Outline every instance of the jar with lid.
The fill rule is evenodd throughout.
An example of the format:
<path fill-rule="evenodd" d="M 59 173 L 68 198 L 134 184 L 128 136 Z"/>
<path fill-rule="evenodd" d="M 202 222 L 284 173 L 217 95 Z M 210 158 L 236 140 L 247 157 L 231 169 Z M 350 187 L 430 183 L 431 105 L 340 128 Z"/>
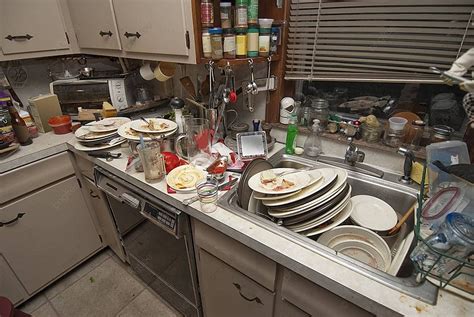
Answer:
<path fill-rule="evenodd" d="M 236 0 L 235 9 L 236 12 L 235 17 L 235 27 L 238 28 L 247 28 L 248 26 L 247 6 L 248 2 L 247 0 Z"/>
<path fill-rule="evenodd" d="M 385 145 L 396 148 L 400 147 L 404 138 L 405 134 L 405 127 L 407 122 L 407 119 L 399 117 L 391 117 L 388 121 L 385 131 L 383 141 Z"/>
<path fill-rule="evenodd" d="M 208 29 L 203 29 L 202 32 L 202 39 L 203 57 L 206 58 L 211 58 L 212 56 L 211 37 L 211 36 Z"/>
<path fill-rule="evenodd" d="M 227 29 L 232 28 L 232 7 L 230 2 L 221 2 L 220 5 L 220 12 L 221 26 L 223 29 Z"/>
<path fill-rule="evenodd" d="M 410 143 L 408 144 L 408 148 L 413 150 L 417 150 L 420 148 L 421 140 L 422 140 L 425 128 L 425 122 L 421 120 L 413 120 L 411 124 L 411 128 L 409 131 L 409 139 Z"/>
<path fill-rule="evenodd" d="M 223 54 L 222 33 L 222 29 L 220 28 L 210 28 L 209 31 L 211 38 L 211 47 L 212 51 L 211 54 L 211 58 L 214 60 L 218 60 L 223 58 Z"/>
<path fill-rule="evenodd" d="M 313 123 L 314 119 L 318 119 L 320 122 L 320 129 L 325 130 L 327 126 L 329 118 L 329 103 L 324 99 L 317 98 L 313 98 L 310 100 L 311 104 L 311 123 L 312 121 Z"/>
<path fill-rule="evenodd" d="M 251 26 L 248 28 L 247 37 L 247 56 L 250 57 L 257 57 L 259 52 L 259 31 L 257 27 L 258 26 Z"/>
<path fill-rule="evenodd" d="M 201 0 L 201 6 L 200 4 L 201 14 L 201 25 L 204 27 L 212 27 L 214 24 L 213 0 Z"/>
<path fill-rule="evenodd" d="M 451 139 L 451 136 L 454 131 L 454 129 L 448 126 L 444 125 L 435 125 L 432 130 L 431 137 L 430 139 L 431 143 L 435 143 L 440 142 L 447 141 Z"/>
<path fill-rule="evenodd" d="M 271 26 L 273 22 L 273 19 L 259 19 L 259 45 L 258 43 L 259 49 L 259 56 L 264 57 L 268 57 L 270 53 L 270 44 L 271 30 Z"/>
<path fill-rule="evenodd" d="M 259 1 L 257 0 L 248 0 L 248 6 L 247 10 L 248 22 L 250 24 L 257 24 L 258 22 L 258 13 Z"/>
<path fill-rule="evenodd" d="M 240 28 L 236 29 L 236 57 L 239 58 L 246 58 L 247 56 L 247 29 L 243 28 Z"/>
<path fill-rule="evenodd" d="M 223 54 L 224 58 L 229 59 L 235 59 L 236 57 L 236 38 L 235 33 L 233 29 L 225 29 L 223 33 L 223 42 L 224 40 L 223 49 Z"/>

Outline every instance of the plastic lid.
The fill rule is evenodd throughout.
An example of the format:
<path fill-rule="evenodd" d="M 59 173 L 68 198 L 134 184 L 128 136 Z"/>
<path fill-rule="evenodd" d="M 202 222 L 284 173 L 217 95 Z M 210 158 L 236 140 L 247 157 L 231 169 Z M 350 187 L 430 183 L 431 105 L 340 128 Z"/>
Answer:
<path fill-rule="evenodd" d="M 405 126 L 408 121 L 407 119 L 399 117 L 392 117 L 387 121 L 389 121 L 389 125 L 391 129 L 398 131 L 403 130 Z"/>
<path fill-rule="evenodd" d="M 422 127 L 426 125 L 426 123 L 422 120 L 414 120 L 413 122 L 412 120 L 412 125 L 418 126 Z"/>
<path fill-rule="evenodd" d="M 222 34 L 222 28 L 210 28 L 209 31 L 210 34 Z"/>
<path fill-rule="evenodd" d="M 236 0 L 236 6 L 243 5 L 247 6 L 248 2 L 248 0 Z"/>
<path fill-rule="evenodd" d="M 231 3 L 229 2 L 221 2 L 220 5 L 222 7 L 230 7 L 231 5 Z"/>
<path fill-rule="evenodd" d="M 247 32 L 247 28 L 235 28 L 236 33 L 241 33 L 246 34 Z"/>
<path fill-rule="evenodd" d="M 224 35 L 231 35 L 235 34 L 235 33 L 234 29 L 224 29 L 223 32 Z"/>
<path fill-rule="evenodd" d="M 279 30 L 279 27 L 272 27 L 271 30 L 273 32 L 279 32 L 280 28 Z"/>
<path fill-rule="evenodd" d="M 474 244 L 474 219 L 468 215 L 457 213 L 449 213 L 446 218 L 446 222 L 450 225 L 453 230 L 462 240 L 466 241 L 471 244 Z"/>
<path fill-rule="evenodd" d="M 268 28 L 270 29 L 274 20 L 275 19 L 262 18 L 260 19 L 258 19 L 259 24 L 261 28 Z"/>
<path fill-rule="evenodd" d="M 247 32 L 250 33 L 258 33 L 259 31 L 258 26 L 254 25 L 251 26 L 250 25 Z"/>

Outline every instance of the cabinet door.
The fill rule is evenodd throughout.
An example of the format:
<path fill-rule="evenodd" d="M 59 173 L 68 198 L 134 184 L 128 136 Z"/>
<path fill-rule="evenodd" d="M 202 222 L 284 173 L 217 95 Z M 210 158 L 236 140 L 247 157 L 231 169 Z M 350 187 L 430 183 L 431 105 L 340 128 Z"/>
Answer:
<path fill-rule="evenodd" d="M 240 317 L 244 316 L 249 317 L 258 317 L 273 316 L 274 294 L 222 261 L 211 255 L 202 249 L 199 249 L 199 253 L 198 265 L 200 286 L 204 315 L 207 317 Z"/>
<path fill-rule="evenodd" d="M 102 246 L 99 238 L 75 177 L 73 176 L 14 201 L 0 209 L 0 221 L 8 221 L 16 218 L 19 213 L 25 214 L 15 222 L 7 226 L 0 227 L 0 252 L 7 258 L 10 265 L 30 295 L 34 292 L 89 256 Z"/>
<path fill-rule="evenodd" d="M 24 299 L 27 295 L 25 291 L 2 255 L 0 253 L 0 295 L 9 299 L 14 305 L 18 303 Z"/>
<path fill-rule="evenodd" d="M 3 9 L 0 15 L 0 23 L 2 23 L 2 49 L 4 54 L 8 54 L 54 50 L 70 49 L 59 5 L 57 0 L 3 0 Z"/>
<path fill-rule="evenodd" d="M 121 49 L 118 32 L 116 25 L 114 11 L 113 12 L 112 0 L 68 0 L 69 10 L 80 49 L 81 48 L 114 49 L 119 50 Z"/>
<path fill-rule="evenodd" d="M 185 21 L 185 17 L 184 6 L 190 4 L 185 0 L 136 0 L 132 1 L 128 0 L 113 0 L 114 7 L 121 39 L 122 46 L 125 51 L 141 53 L 149 53 L 188 56 L 189 52 L 186 41 L 186 22 L 191 26 L 193 21 Z"/>

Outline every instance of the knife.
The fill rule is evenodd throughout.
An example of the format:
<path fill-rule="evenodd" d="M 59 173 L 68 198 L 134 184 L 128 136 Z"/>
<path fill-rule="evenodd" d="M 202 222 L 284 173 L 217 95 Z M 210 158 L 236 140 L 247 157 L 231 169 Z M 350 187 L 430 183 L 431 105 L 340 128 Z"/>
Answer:
<path fill-rule="evenodd" d="M 227 187 L 231 187 L 240 179 L 236 178 L 233 178 L 233 179 L 229 181 L 218 186 L 218 189 L 219 191 L 224 189 Z M 182 203 L 185 205 L 189 205 L 199 200 L 199 196 L 197 195 L 196 195 L 192 197 L 184 200 L 183 201 Z"/>
<path fill-rule="evenodd" d="M 113 159 L 120 158 L 121 154 L 122 153 L 113 153 L 106 151 L 102 151 L 98 152 L 92 152 L 88 154 L 89 156 L 99 158 L 104 158 L 108 161 L 112 161 Z"/>

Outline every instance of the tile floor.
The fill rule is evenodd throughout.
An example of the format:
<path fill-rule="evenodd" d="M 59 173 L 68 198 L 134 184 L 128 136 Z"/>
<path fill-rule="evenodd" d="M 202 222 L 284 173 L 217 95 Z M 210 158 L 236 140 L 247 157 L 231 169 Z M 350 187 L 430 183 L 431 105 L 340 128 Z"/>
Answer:
<path fill-rule="evenodd" d="M 110 316 L 131 317 L 135 316 L 174 317 L 181 315 L 159 298 L 144 284 L 131 273 L 131 269 L 110 251 L 106 249 L 84 263 L 19 307 L 23 311 L 37 317 L 71 317 L 82 316 L 93 317 L 97 316 L 104 317 Z"/>

